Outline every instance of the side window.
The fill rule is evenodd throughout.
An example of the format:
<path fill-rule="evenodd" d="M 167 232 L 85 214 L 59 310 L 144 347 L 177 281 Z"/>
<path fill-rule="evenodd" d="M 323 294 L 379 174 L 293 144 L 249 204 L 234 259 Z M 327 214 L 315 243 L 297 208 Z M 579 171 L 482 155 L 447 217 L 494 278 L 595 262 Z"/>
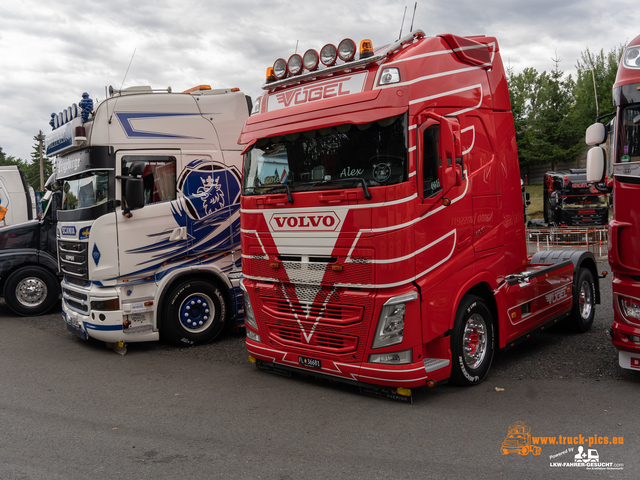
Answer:
<path fill-rule="evenodd" d="M 128 175 L 130 166 L 135 162 L 145 162 L 145 168 L 142 177 L 144 185 L 144 191 L 145 205 L 172 200 L 176 200 L 176 158 L 172 156 L 122 156 L 122 176 Z M 125 185 L 123 180 L 123 193 L 125 190 Z"/>
<path fill-rule="evenodd" d="M 441 190 L 438 174 L 438 169 L 440 162 L 438 155 L 439 126 L 436 125 L 425 129 L 423 135 L 423 194 L 425 199 L 432 196 Z"/>

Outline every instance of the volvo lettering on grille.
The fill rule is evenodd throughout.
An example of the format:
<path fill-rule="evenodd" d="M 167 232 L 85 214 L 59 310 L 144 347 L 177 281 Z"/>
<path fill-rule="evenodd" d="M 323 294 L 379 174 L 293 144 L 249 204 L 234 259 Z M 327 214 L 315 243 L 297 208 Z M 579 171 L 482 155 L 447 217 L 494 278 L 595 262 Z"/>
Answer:
<path fill-rule="evenodd" d="M 279 213 L 273 214 L 269 222 L 270 229 L 275 232 L 284 231 L 294 232 L 305 231 L 336 231 L 341 221 L 335 212 L 323 212 L 303 213 L 305 212 L 287 214 L 283 213 Z"/>

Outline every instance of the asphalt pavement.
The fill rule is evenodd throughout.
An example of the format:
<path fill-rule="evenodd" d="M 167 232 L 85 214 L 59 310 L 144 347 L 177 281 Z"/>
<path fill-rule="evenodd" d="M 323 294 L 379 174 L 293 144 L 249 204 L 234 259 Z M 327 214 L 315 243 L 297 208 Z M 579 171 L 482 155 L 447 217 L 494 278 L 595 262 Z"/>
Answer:
<path fill-rule="evenodd" d="M 288 378 L 259 371 L 248 362 L 242 335 L 229 334 L 209 345 L 192 348 L 176 348 L 162 342 L 129 345 L 126 355 L 116 354 L 99 341 L 81 341 L 66 331 L 59 310 L 38 318 L 18 318 L 0 304 L 0 430 L 3 434 L 0 450 L 0 479 L 195 479 L 218 478 L 286 479 L 515 478 L 639 478 L 640 439 L 637 416 L 640 373 L 623 370 L 618 366 L 616 352 L 604 332 L 612 323 L 611 280 L 601 280 L 602 297 L 591 332 L 575 335 L 559 325 L 506 352 L 498 352 L 487 380 L 475 388 L 445 386 L 415 391 L 413 406 L 361 395 L 355 387 L 299 377 Z M 521 421 L 537 441 L 541 451 L 503 453 L 501 448 L 509 434 L 509 427 Z M 580 446 L 597 463 L 573 462 Z"/>

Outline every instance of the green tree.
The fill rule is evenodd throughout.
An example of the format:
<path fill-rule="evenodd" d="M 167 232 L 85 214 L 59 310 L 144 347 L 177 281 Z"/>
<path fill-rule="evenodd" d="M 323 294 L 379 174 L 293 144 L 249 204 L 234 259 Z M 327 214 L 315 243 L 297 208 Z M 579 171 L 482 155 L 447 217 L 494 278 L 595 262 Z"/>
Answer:
<path fill-rule="evenodd" d="M 578 120 L 584 129 L 594 122 L 597 116 L 601 116 L 615 111 L 612 101 L 612 89 L 620 62 L 625 46 L 621 45 L 612 49 L 606 54 L 603 49 L 597 54 L 591 52 L 588 48 L 581 53 L 581 57 L 576 64 L 577 74 L 576 85 L 574 91 Z M 597 92 L 597 105 L 594 93 L 594 78 Z"/>
<path fill-rule="evenodd" d="M 516 132 L 516 137 L 520 165 L 523 170 L 531 166 L 550 163 L 552 169 L 557 169 L 558 163 L 576 159 L 584 149 L 580 141 L 584 131 L 581 125 L 576 125 L 575 99 L 573 95 L 575 83 L 571 76 L 566 76 L 559 66 L 561 59 L 554 59 L 555 67 L 550 73 L 545 72 L 539 73 L 534 69 L 528 68 L 518 75 L 509 72 L 509 87 Z"/>
<path fill-rule="evenodd" d="M 44 141 L 44 135 L 41 130 L 32 138 L 36 141 L 33 146 L 29 163 L 24 165 L 23 170 L 27 183 L 36 189 L 40 189 L 40 140 Z M 53 171 L 53 166 L 49 158 L 44 155 L 44 144 L 42 149 L 43 159 L 43 169 L 44 173 L 42 181 L 43 186 L 46 181 Z"/>

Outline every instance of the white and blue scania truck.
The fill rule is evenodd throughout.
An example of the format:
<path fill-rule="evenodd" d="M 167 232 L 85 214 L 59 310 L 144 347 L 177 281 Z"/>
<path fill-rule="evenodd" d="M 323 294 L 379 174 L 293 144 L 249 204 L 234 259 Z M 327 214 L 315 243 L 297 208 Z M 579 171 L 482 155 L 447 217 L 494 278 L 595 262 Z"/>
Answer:
<path fill-rule="evenodd" d="M 63 196 L 57 227 L 58 262 L 62 279 L 62 314 L 69 330 L 83 339 L 92 338 L 114 344 L 159 340 L 160 335 L 176 345 L 193 345 L 206 343 L 214 339 L 226 326 L 243 325 L 244 318 L 239 280 L 241 273 L 241 255 L 233 253 L 240 245 L 241 147 L 236 143 L 243 124 L 251 109 L 251 99 L 237 89 L 212 89 L 207 86 L 201 86 L 179 93 L 136 86 L 115 92 L 111 87 L 107 99 L 95 105 L 86 92 L 80 102 L 51 117 L 52 131 L 46 137 L 46 155 L 56 156 L 57 178 L 62 184 Z"/>

